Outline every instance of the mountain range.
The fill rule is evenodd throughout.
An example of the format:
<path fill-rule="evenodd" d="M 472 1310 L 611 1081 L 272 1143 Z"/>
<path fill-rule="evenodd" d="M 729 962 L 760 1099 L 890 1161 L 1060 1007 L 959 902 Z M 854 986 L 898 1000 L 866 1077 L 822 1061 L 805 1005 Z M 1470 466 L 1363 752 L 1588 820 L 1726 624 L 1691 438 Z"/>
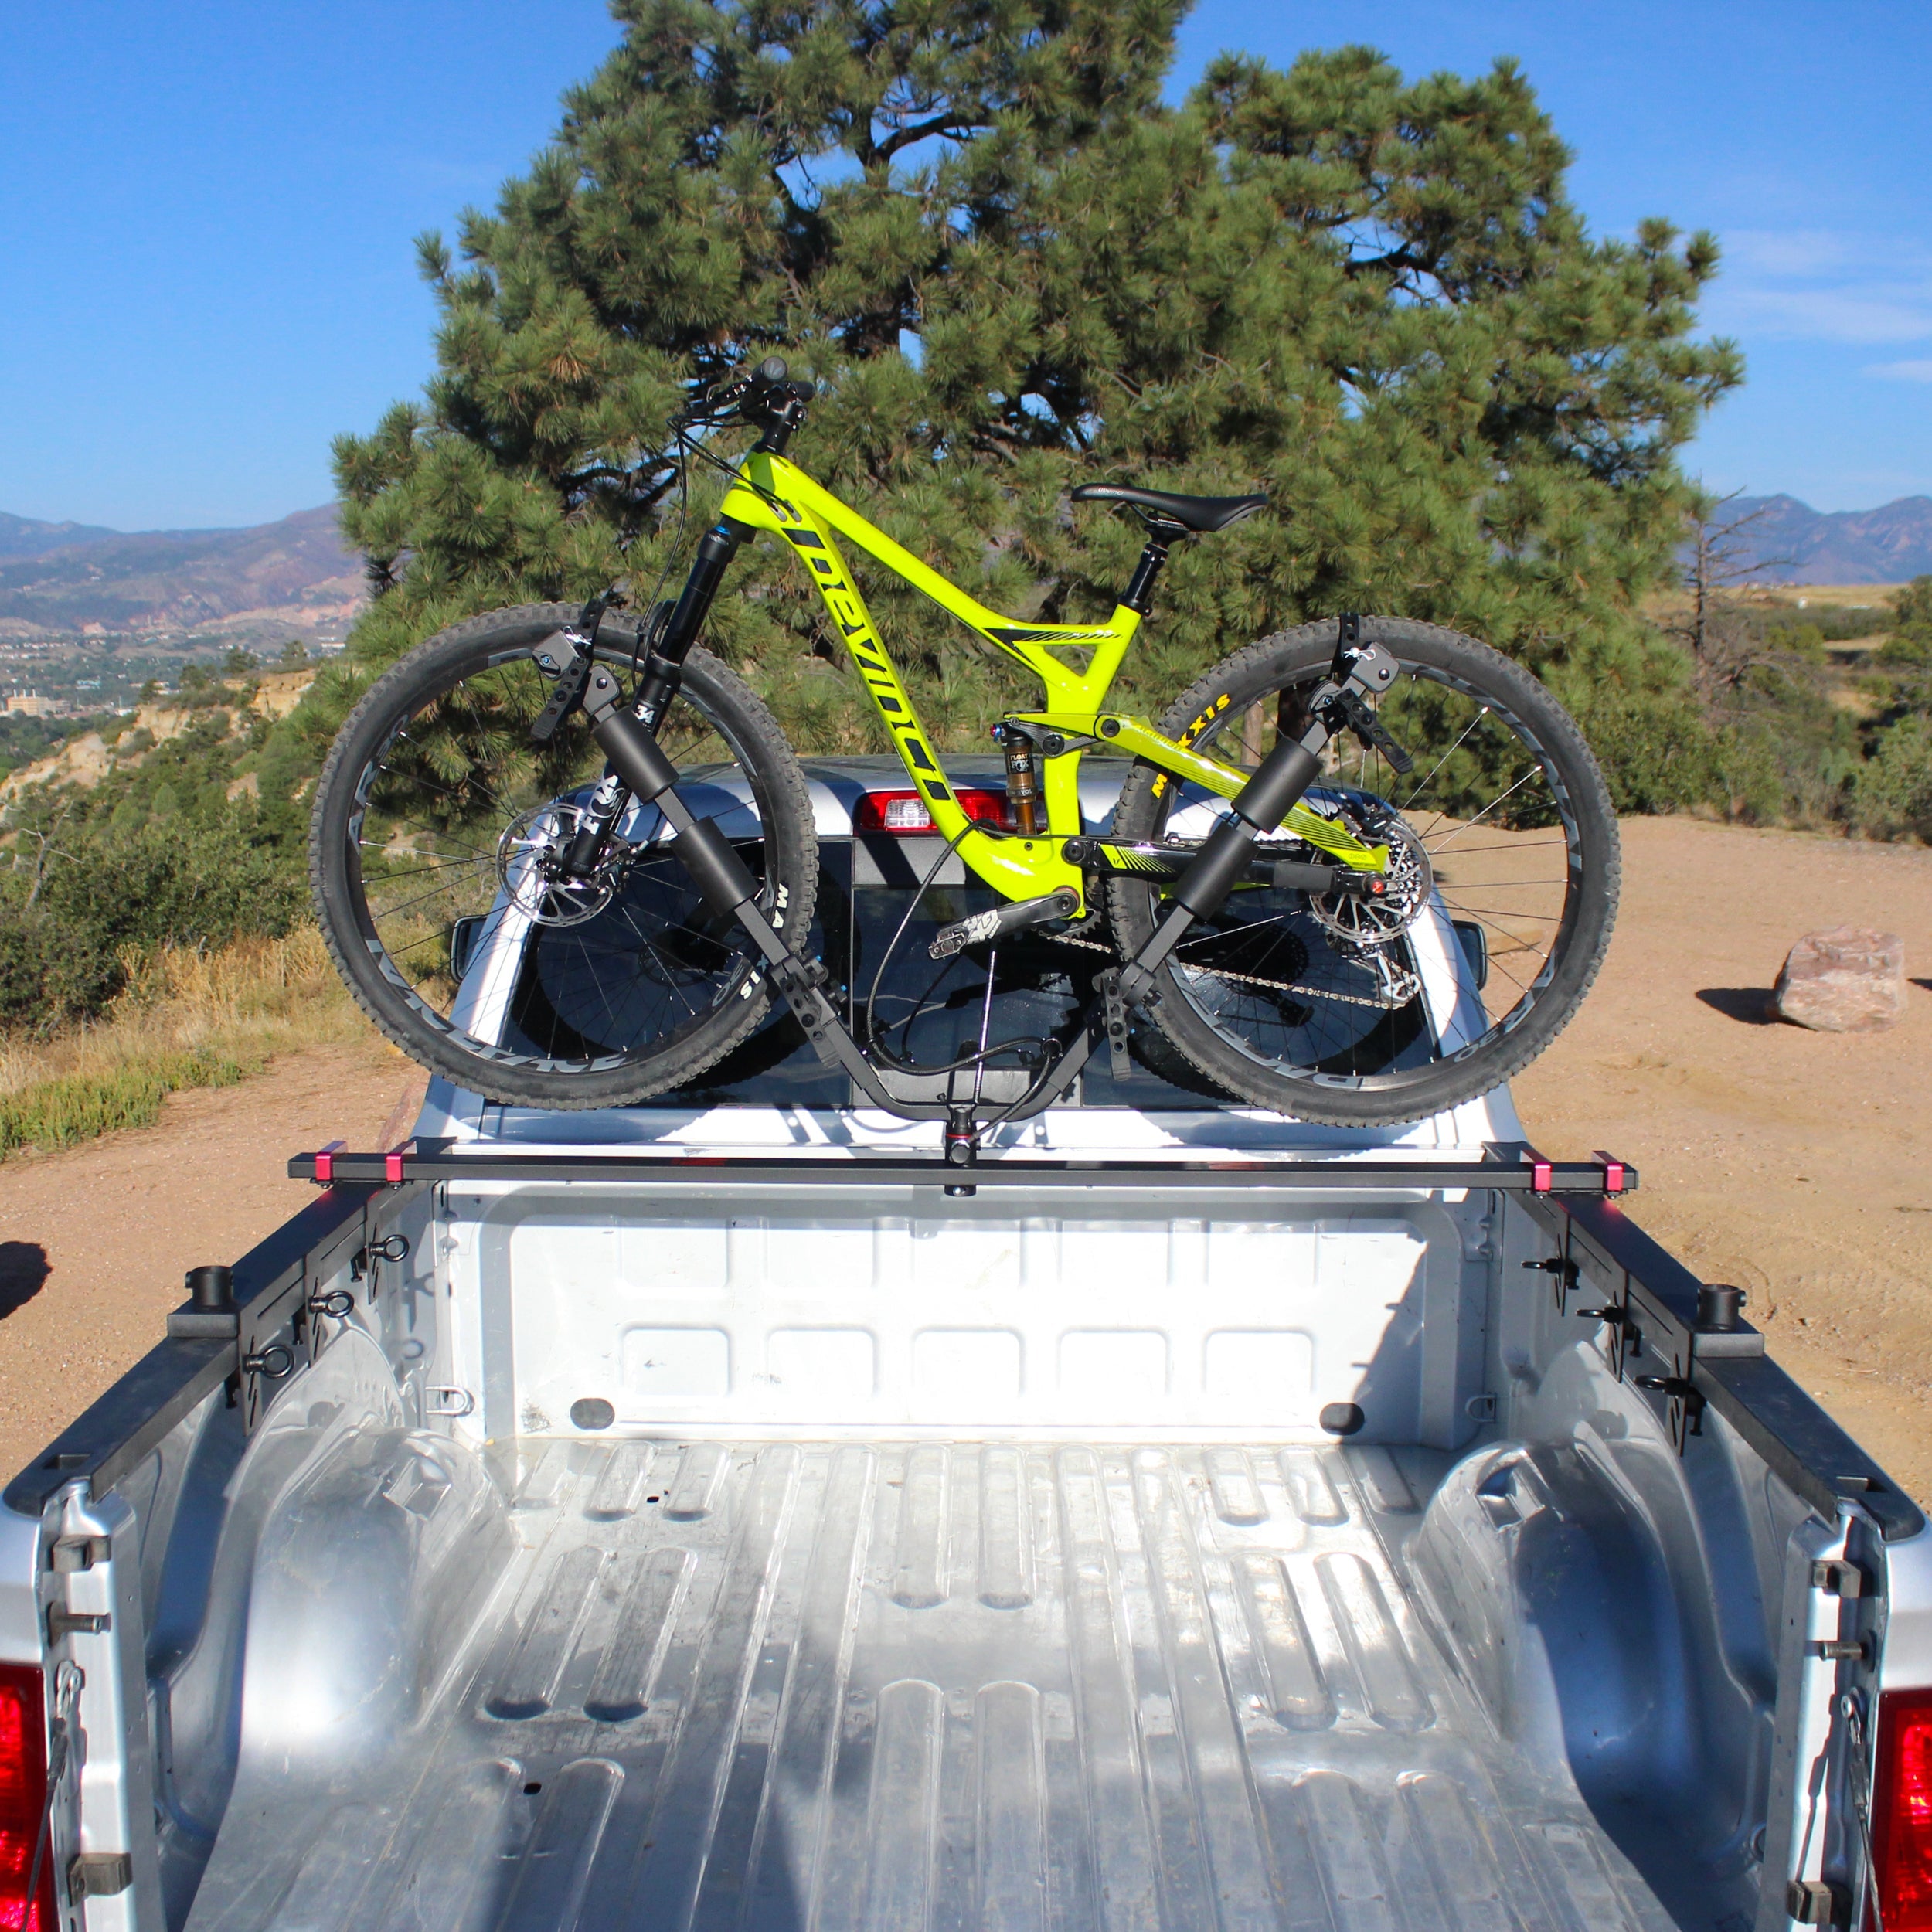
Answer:
<path fill-rule="evenodd" d="M 1787 494 L 1735 498 L 1719 512 L 1719 522 L 1733 526 L 1747 516 L 1757 517 L 1739 536 L 1739 560 L 1757 562 L 1753 577 L 1766 582 L 1846 586 L 1899 583 L 1932 571 L 1932 497 L 1912 496 L 1862 512 L 1820 512 Z"/>
<path fill-rule="evenodd" d="M 342 546 L 333 504 L 248 529 L 124 532 L 68 522 L 53 524 L 0 513 L 0 638 L 130 633 L 155 643 L 211 635 L 244 641 L 338 641 L 367 595 L 361 558 Z"/>
<path fill-rule="evenodd" d="M 0 638 L 120 634 L 158 643 L 213 636 L 247 642 L 338 642 L 367 597 L 361 559 L 341 543 L 335 505 L 326 504 L 265 525 L 240 529 L 124 532 L 76 523 L 43 522 L 0 512 Z M 1863 512 L 1821 512 L 1782 494 L 1735 498 L 1720 513 L 1726 524 L 1763 512 L 1740 539 L 1743 556 L 1764 561 L 1751 574 L 1764 581 L 1847 585 L 1899 582 L 1932 570 L 1932 497 L 1913 496 Z"/>

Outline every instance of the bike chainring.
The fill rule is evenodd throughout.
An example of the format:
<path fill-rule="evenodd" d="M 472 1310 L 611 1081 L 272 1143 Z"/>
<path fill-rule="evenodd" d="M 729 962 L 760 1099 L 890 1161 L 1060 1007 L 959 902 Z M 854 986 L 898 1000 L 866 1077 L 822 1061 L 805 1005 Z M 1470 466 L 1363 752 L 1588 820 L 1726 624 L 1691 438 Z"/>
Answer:
<path fill-rule="evenodd" d="M 526 810 L 510 822 L 498 840 L 496 862 L 499 878 L 512 904 L 535 924 L 564 928 L 583 923 L 602 912 L 614 895 L 617 866 L 614 859 L 607 859 L 589 878 L 573 878 L 563 874 L 561 861 L 582 817 L 582 808 L 565 801 L 553 801 Z"/>

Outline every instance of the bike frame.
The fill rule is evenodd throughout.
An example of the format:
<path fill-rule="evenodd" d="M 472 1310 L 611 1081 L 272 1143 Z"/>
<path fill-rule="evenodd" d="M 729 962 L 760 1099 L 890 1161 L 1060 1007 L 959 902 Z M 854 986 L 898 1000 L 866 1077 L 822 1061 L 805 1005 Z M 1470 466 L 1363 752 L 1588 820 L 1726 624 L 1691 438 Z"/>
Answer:
<path fill-rule="evenodd" d="M 1104 842 L 1087 841 L 1078 801 L 1078 771 L 1083 751 L 1099 745 L 1132 755 L 1225 800 L 1233 798 L 1250 774 L 1192 748 L 1219 712 L 1194 719 L 1179 741 L 1158 732 L 1145 719 L 1107 709 L 1107 696 L 1141 621 L 1140 612 L 1120 604 L 1104 624 L 1044 624 L 1016 620 L 993 611 L 917 559 L 782 455 L 756 449 L 747 456 L 720 509 L 724 519 L 778 533 L 802 560 L 849 651 L 909 777 L 926 803 L 938 835 L 954 843 L 971 872 L 1012 901 L 1070 890 L 1085 913 L 1084 868 L 1108 856 Z M 968 820 L 835 540 L 842 536 L 1034 675 L 1045 687 L 1046 703 L 1041 710 L 1009 714 L 1017 723 L 1064 739 L 1066 750 L 1044 757 L 1042 789 L 1046 828 L 1031 836 L 989 833 Z M 1331 820 L 1298 802 L 1288 810 L 1280 830 L 1356 871 L 1386 870 L 1387 848 L 1363 844 Z M 1084 670 L 1073 668 L 1054 654 L 1069 647 L 1088 652 Z M 1086 840 L 1080 864 L 1063 851 L 1067 840 Z M 1122 853 L 1117 869 L 1140 870 Z"/>

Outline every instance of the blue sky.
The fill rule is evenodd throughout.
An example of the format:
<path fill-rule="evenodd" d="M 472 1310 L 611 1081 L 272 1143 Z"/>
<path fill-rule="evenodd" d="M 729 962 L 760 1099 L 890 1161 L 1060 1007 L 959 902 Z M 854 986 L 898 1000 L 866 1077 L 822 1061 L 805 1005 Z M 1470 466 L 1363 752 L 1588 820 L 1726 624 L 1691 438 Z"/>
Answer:
<path fill-rule="evenodd" d="M 616 36 L 599 0 L 310 0 L 304 5 L 0 1 L 0 510 L 130 529 L 257 522 L 327 499 L 328 440 L 417 390 L 431 366 L 432 306 L 415 273 L 412 236 L 493 194 L 546 138 L 563 87 L 588 73 Z M 1932 159 L 1923 134 L 1932 23 L 1926 0 L 1740 0 L 1485 1 L 1203 0 L 1183 26 L 1177 94 L 1221 48 L 1242 48 L 1284 64 L 1303 47 L 1368 39 L 1407 71 L 1479 71 L 1505 52 L 1520 58 L 1577 158 L 1571 191 L 1597 232 L 1622 234 L 1651 213 L 1718 231 L 1726 264 L 1704 315 L 1747 352 L 1750 382 L 1716 412 L 1687 460 L 1716 489 L 1786 490 L 1824 509 L 1856 509 L 1932 488 Z"/>

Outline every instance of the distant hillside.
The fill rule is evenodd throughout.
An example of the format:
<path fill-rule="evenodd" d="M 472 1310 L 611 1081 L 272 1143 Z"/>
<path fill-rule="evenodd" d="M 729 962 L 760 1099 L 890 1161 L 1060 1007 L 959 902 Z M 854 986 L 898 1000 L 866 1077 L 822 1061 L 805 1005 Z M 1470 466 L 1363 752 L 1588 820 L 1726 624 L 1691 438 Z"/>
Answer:
<path fill-rule="evenodd" d="M 242 638 L 256 634 L 338 638 L 367 594 L 360 558 L 342 546 L 334 505 L 323 505 L 264 526 L 240 529 L 117 533 L 0 516 L 0 635 L 116 632 L 162 638 L 216 632 Z"/>
<path fill-rule="evenodd" d="M 1932 497 L 1909 496 L 1869 512 L 1821 513 L 1787 495 L 1739 498 L 1721 512 L 1727 523 L 1764 508 L 1768 512 L 1743 536 L 1749 553 L 1762 560 L 1791 559 L 1790 563 L 1766 563 L 1756 574 L 1764 581 L 1839 585 L 1899 583 L 1932 571 Z"/>
<path fill-rule="evenodd" d="M 51 523 L 0 513 L 0 561 L 39 556 L 60 548 L 99 539 L 115 537 L 121 533 L 101 526 L 90 526 L 69 522 Z"/>

